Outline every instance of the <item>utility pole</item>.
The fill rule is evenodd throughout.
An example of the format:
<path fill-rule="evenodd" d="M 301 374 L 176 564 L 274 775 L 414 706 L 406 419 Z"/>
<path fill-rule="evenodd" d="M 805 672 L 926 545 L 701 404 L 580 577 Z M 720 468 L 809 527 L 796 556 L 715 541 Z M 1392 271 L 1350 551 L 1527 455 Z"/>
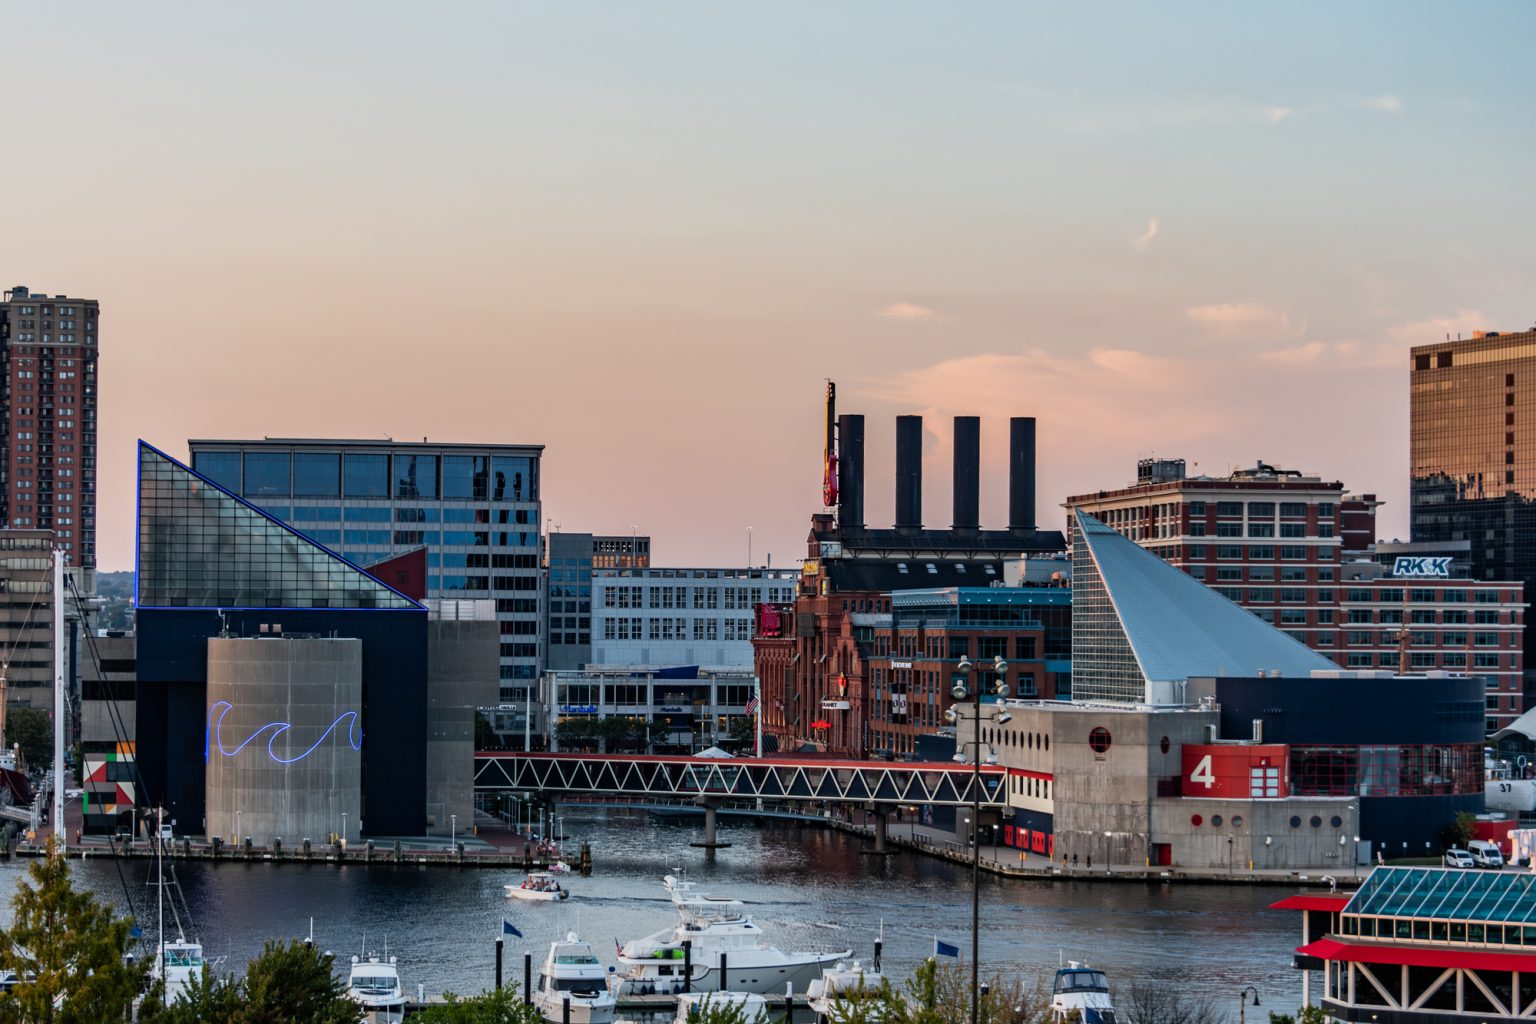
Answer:
<path fill-rule="evenodd" d="M 64 815 L 66 777 L 64 760 L 65 740 L 66 679 L 63 606 L 64 596 L 64 548 L 56 545 L 54 549 L 52 592 L 53 620 L 54 701 L 54 769 L 53 820 L 56 854 L 62 857 L 65 852 L 67 837 Z"/>

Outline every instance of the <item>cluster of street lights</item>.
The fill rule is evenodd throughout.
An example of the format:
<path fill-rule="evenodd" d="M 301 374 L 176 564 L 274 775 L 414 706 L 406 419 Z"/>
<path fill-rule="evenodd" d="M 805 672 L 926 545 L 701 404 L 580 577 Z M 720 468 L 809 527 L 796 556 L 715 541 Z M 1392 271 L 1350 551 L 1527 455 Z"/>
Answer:
<path fill-rule="evenodd" d="M 979 1024 L 979 1001 L 981 989 L 979 978 L 979 939 L 980 811 L 981 785 L 980 767 L 982 760 L 981 724 L 983 716 L 998 724 L 1004 724 L 1011 720 L 1012 715 L 1000 707 L 984 716 L 981 707 L 981 688 L 978 682 L 975 697 L 975 707 L 971 717 L 974 723 L 973 757 L 972 814 L 970 821 L 970 838 L 973 852 L 972 903 L 971 1024 Z M 962 656 L 952 679 L 951 693 L 955 701 L 963 701 L 972 695 L 967 681 L 978 668 L 966 656 Z M 1005 680 L 1007 662 L 999 655 L 993 658 L 992 669 L 996 677 L 992 690 L 999 699 L 1005 698 L 1010 690 Z M 952 707 L 945 712 L 946 721 L 955 724 L 963 717 Z M 963 763 L 967 758 L 958 748 L 967 745 L 957 737 L 957 753 L 954 760 Z M 996 763 L 996 755 L 988 752 L 987 763 Z"/>

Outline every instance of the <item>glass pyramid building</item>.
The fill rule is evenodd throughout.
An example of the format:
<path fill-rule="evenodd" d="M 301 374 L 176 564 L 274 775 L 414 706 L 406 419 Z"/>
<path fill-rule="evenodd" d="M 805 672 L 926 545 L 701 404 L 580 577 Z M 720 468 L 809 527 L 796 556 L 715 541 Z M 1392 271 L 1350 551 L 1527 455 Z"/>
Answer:
<path fill-rule="evenodd" d="M 1336 670 L 1338 666 L 1081 510 L 1075 510 L 1072 593 L 1073 599 L 1072 659 L 1074 699 L 1172 706 L 1185 703 L 1183 683 L 1191 677 L 1253 676 L 1262 671 L 1305 677 L 1315 670 Z"/>
<path fill-rule="evenodd" d="M 422 609 L 420 604 L 148 444 L 140 440 L 136 596 L 139 608 Z"/>

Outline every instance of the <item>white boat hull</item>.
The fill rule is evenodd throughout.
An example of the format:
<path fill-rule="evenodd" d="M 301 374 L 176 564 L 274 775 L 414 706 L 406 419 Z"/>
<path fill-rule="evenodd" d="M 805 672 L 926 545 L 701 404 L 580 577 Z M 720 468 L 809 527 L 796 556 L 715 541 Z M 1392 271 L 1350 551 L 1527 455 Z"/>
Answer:
<path fill-rule="evenodd" d="M 769 995 L 783 995 L 787 984 L 797 993 L 804 993 L 813 980 L 820 978 L 824 969 L 850 957 L 851 950 L 823 953 L 808 954 L 812 959 L 784 961 L 753 957 L 750 951 L 738 951 L 728 954 L 726 983 L 729 991 Z M 648 994 L 675 994 L 684 991 L 681 960 L 646 962 L 621 960 L 623 975 L 616 975 L 615 993 L 621 996 Z M 697 992 L 721 991 L 719 969 L 694 962 L 691 990 Z M 656 972 L 660 962 L 670 964 L 677 973 L 673 976 L 663 976 Z"/>
<path fill-rule="evenodd" d="M 571 1000 L 569 1024 L 612 1024 L 615 1018 L 616 1006 L 615 1000 L 611 996 L 600 1000 Z M 558 1002 L 545 997 L 543 993 L 536 993 L 533 1002 L 545 1020 L 554 1024 L 561 1024 L 565 1020 L 562 1002 Z"/>
<path fill-rule="evenodd" d="M 560 901 L 569 898 L 568 890 L 548 891 L 526 889 L 513 885 L 505 885 L 505 890 L 508 897 L 525 901 L 544 902 Z"/>

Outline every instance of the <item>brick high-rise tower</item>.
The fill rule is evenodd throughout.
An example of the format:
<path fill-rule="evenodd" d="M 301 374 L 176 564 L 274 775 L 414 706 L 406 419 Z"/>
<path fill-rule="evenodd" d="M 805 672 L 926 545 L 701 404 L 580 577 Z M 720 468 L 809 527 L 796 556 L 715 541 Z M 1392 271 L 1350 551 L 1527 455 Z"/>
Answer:
<path fill-rule="evenodd" d="M 96 564 L 97 388 L 99 305 L 98 301 L 34 293 L 18 285 L 4 292 L 0 307 L 0 368 L 4 389 L 0 415 L 0 524 L 22 528 L 52 530 L 72 566 L 93 570 Z"/>

